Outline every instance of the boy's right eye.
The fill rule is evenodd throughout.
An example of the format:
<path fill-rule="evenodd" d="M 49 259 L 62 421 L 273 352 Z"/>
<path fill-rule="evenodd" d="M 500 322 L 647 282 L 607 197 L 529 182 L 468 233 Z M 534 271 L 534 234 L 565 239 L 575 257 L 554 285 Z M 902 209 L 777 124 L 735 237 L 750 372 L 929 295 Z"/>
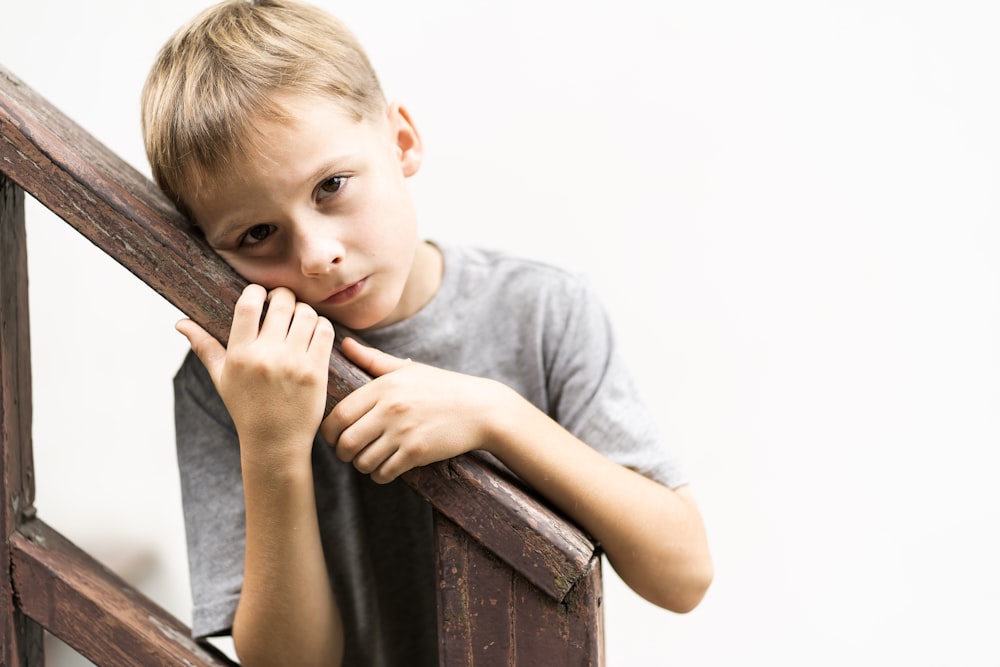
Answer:
<path fill-rule="evenodd" d="M 275 226 L 270 224 L 259 224 L 253 226 L 245 232 L 239 241 L 239 246 L 251 246 L 256 245 L 267 239 L 275 231 Z"/>

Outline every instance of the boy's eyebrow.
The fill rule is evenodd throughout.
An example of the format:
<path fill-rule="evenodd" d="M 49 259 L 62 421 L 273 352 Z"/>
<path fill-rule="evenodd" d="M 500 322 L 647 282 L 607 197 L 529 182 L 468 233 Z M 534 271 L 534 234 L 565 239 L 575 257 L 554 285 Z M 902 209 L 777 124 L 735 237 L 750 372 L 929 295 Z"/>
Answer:
<path fill-rule="evenodd" d="M 242 228 L 246 226 L 246 222 L 240 219 L 228 221 L 221 229 L 211 233 L 206 233 L 206 239 L 210 245 L 215 246 L 221 241 Z"/>
<path fill-rule="evenodd" d="M 315 182 L 329 178 L 331 173 L 337 171 L 341 164 L 348 160 L 348 155 L 336 156 L 324 162 L 311 176 L 307 178 L 307 182 Z"/>
<path fill-rule="evenodd" d="M 224 212 L 214 218 L 198 223 L 207 242 L 214 247 L 224 243 L 226 239 L 232 235 L 256 224 L 259 224 L 267 220 L 253 220 L 246 215 L 246 211 Z"/>

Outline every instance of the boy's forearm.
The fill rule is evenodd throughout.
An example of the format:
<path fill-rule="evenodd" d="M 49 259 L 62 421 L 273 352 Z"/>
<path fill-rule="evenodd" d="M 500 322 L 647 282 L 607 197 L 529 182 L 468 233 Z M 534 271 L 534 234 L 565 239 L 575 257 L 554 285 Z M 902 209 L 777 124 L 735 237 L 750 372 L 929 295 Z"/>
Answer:
<path fill-rule="evenodd" d="M 557 506 L 600 542 L 611 564 L 626 583 L 646 599 L 662 607 L 679 612 L 689 611 L 699 603 L 712 579 L 712 566 L 702 521 L 690 492 L 685 488 L 673 490 L 611 461 L 575 437 L 546 415 L 511 391 L 504 408 L 494 414 L 503 414 L 502 420 L 493 420 L 490 442 L 484 447 Z"/>
<path fill-rule="evenodd" d="M 311 469 L 308 463 L 295 469 L 276 470 L 269 466 L 260 466 L 244 458 L 243 471 L 246 512 L 246 546 L 243 587 L 233 629 L 234 644 L 243 666 L 286 664 L 328 666 L 341 664 L 343 649 L 343 629 L 324 560 L 318 525 Z"/>

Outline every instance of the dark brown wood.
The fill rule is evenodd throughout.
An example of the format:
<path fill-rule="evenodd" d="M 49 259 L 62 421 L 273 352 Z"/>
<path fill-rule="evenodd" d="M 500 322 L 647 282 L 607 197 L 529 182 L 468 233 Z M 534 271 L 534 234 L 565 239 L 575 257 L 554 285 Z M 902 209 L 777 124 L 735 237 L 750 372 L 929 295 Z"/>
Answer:
<path fill-rule="evenodd" d="M 435 514 L 435 531 L 437 543 L 439 648 L 441 667 L 508 667 L 512 665 L 557 665 L 561 667 L 599 667 L 604 664 L 603 619 L 600 555 L 595 555 L 585 576 L 581 578 L 562 602 L 553 599 L 503 563 L 447 518 Z"/>
<path fill-rule="evenodd" d="M 186 626 L 38 519 L 25 523 L 10 541 L 14 587 L 19 591 L 22 609 L 29 617 L 93 662 L 104 667 L 132 667 L 136 665 L 186 665 L 190 667 L 222 667 L 234 664 L 215 648 L 194 642 Z"/>
<path fill-rule="evenodd" d="M 223 341 L 227 337 L 233 306 L 245 283 L 207 246 L 194 228 L 150 182 L 6 70 L 0 67 L 0 168 L 29 193 L 185 313 Z M 509 540 L 510 531 L 521 536 L 524 543 L 543 548 L 557 554 L 574 554 L 588 538 L 572 525 L 555 532 L 543 529 L 553 515 L 543 505 L 472 457 L 463 457 L 465 469 L 478 468 L 489 482 L 475 486 L 476 492 L 485 496 L 480 503 L 441 487 L 439 480 L 450 477 L 450 466 L 438 466 L 426 474 L 408 474 L 403 478 L 440 511 L 480 538 L 481 542 L 515 568 L 529 568 L 523 573 L 535 580 L 557 582 L 545 588 L 560 596 L 585 570 L 577 557 L 523 559 L 522 546 Z M 329 389 L 332 403 L 370 379 L 336 351 L 331 357 Z M 511 504 L 512 497 L 519 500 L 503 515 L 512 522 L 509 531 L 495 535 L 476 528 L 483 525 L 482 504 Z M 559 562 L 558 570 L 540 575 L 533 570 Z"/>
<path fill-rule="evenodd" d="M 491 462 L 475 454 L 446 461 L 412 471 L 413 487 L 430 499 L 441 514 L 455 521 L 450 512 L 456 506 L 462 506 L 462 514 L 459 518 L 463 530 L 527 580 L 556 600 L 562 601 L 588 571 L 595 552 L 595 544 L 571 523 L 551 509 L 537 502 L 519 488 L 517 480 L 499 467 L 489 468 Z M 454 497 L 456 501 L 442 501 L 446 497 Z"/>
<path fill-rule="evenodd" d="M 25 516 L 33 514 L 34 490 L 31 427 L 32 416 L 26 246 L 24 221 L 23 192 L 0 172 L 0 495 L 3 505 L 0 515 L 0 532 L 3 536 L 3 547 L 0 551 L 0 664 L 9 667 L 40 667 L 43 663 L 43 639 L 41 629 L 21 614 L 9 574 L 11 568 L 10 555 L 7 545 Z"/>

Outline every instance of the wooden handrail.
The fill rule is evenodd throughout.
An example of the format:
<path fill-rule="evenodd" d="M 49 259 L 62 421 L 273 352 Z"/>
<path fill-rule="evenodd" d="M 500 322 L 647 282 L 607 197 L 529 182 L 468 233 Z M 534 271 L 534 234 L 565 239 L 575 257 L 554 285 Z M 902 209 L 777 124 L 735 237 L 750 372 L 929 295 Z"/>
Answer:
<path fill-rule="evenodd" d="M 0 66 L 0 171 L 221 341 L 226 341 L 234 305 L 246 283 L 208 247 L 197 231 L 160 192 L 156 186 L 4 68 Z M 409 472 L 403 479 L 430 503 L 527 580 L 556 600 L 562 600 L 590 569 L 598 547 L 587 535 L 529 493 L 511 476 L 482 456 L 467 455 Z M 371 379 L 335 350 L 330 362 L 329 392 L 332 404 Z"/>

